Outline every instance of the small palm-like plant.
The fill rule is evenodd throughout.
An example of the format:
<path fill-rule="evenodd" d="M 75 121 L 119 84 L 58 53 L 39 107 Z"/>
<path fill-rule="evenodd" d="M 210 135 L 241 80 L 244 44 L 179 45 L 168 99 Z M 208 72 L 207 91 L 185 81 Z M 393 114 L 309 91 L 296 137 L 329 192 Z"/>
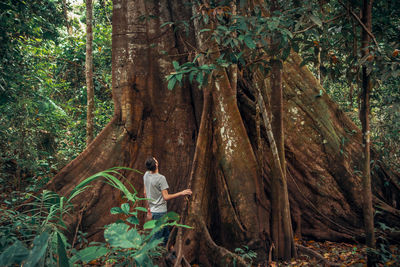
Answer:
<path fill-rule="evenodd" d="M 47 265 L 60 260 L 65 254 L 66 258 L 65 248 L 68 244 L 62 230 L 66 227 L 62 217 L 72 209 L 71 200 L 77 195 L 82 192 L 84 188 L 76 191 L 67 198 L 45 189 L 39 196 L 27 195 L 32 199 L 29 203 L 23 204 L 15 210 L 1 209 L 2 215 L 0 221 L 1 249 L 2 253 L 0 256 L 0 266 L 7 266 L 24 263 L 24 266 L 28 266 Z M 29 250 L 27 247 L 33 247 Z"/>

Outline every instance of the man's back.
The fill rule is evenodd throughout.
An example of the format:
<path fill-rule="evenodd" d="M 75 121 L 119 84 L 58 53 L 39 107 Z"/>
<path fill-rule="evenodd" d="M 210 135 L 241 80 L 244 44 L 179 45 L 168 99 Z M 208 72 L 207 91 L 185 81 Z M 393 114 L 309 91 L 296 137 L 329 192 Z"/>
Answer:
<path fill-rule="evenodd" d="M 149 202 L 150 212 L 167 212 L 167 203 L 164 199 L 162 195 L 162 190 L 168 189 L 169 187 L 167 182 L 165 176 L 158 173 L 153 173 L 147 170 L 143 178 L 144 180 L 144 185 L 146 190 L 147 198 L 150 199 Z"/>

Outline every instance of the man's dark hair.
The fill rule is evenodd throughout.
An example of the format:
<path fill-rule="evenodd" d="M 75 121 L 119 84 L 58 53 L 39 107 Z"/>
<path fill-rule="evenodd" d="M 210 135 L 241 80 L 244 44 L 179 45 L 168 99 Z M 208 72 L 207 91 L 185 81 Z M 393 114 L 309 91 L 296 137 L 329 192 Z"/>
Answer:
<path fill-rule="evenodd" d="M 147 169 L 151 171 L 155 171 L 156 169 L 156 163 L 154 157 L 148 157 L 145 163 Z"/>

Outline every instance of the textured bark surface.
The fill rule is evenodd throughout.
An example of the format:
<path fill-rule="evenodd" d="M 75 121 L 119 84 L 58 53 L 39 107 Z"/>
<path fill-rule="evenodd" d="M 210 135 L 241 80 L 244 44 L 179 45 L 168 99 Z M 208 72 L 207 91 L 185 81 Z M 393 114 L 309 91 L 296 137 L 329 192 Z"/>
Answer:
<path fill-rule="evenodd" d="M 364 225 L 366 236 L 366 243 L 368 247 L 375 248 L 374 212 L 372 203 L 371 178 L 371 171 L 370 167 L 371 163 L 370 148 L 371 150 L 370 139 L 371 134 L 370 131 L 370 95 L 372 88 L 371 77 L 367 70 L 367 66 L 363 65 L 362 68 L 362 81 L 361 98 L 360 121 L 361 121 L 363 138 L 362 145 L 363 149 L 362 154 L 363 163 L 362 170 L 362 187 L 364 192 L 363 197 L 363 207 Z M 366 28 L 370 31 L 372 30 L 372 0 L 364 0 L 363 3 L 362 16 L 362 20 Z M 366 30 L 362 29 L 362 41 L 361 50 L 362 57 L 366 57 L 369 53 L 370 37 Z M 376 257 L 371 251 L 367 252 L 368 261 L 367 266 L 376 266 L 377 262 Z"/>
<path fill-rule="evenodd" d="M 171 193 L 191 186 L 194 194 L 187 204 L 181 199 L 168 202 L 168 208 L 182 214 L 184 223 L 194 226 L 194 230 L 180 230 L 175 245 L 189 262 L 215 266 L 226 264 L 236 259 L 233 250 L 244 245 L 257 252 L 259 262 L 266 261 L 271 241 L 270 204 L 272 159 L 265 128 L 262 124 L 257 139 L 256 84 L 261 85 L 269 95 L 269 80 L 258 73 L 235 75 L 235 70 L 216 69 L 213 73 L 208 87 L 202 91 L 187 84 L 169 91 L 164 77 L 172 71 L 172 59 L 184 62 L 193 58 L 193 47 L 197 47 L 195 34 L 190 31 L 188 37 L 171 27 L 160 28 L 161 24 L 168 21 L 189 20 L 195 10 L 177 1 L 148 1 L 114 0 L 113 16 L 113 97 L 115 105 L 114 118 L 85 151 L 62 170 L 49 184 L 49 188 L 65 194 L 86 177 L 113 166 L 125 166 L 144 171 L 144 161 L 148 155 L 154 155 L 160 161 L 160 172 L 167 177 Z M 320 84 L 305 67 L 300 67 L 300 58 L 294 54 L 284 65 L 282 74 L 285 135 L 286 171 L 293 228 L 297 236 L 336 241 L 362 237 L 361 180 L 357 172 L 361 167 L 361 132 L 329 98 L 326 94 L 319 96 Z M 110 208 L 122 204 L 121 194 L 100 182 L 77 201 L 78 209 L 82 215 L 81 229 L 90 233 L 90 239 L 102 239 L 102 226 L 117 220 L 109 212 Z M 383 183 L 396 184 L 398 177 L 377 164 L 374 168 L 373 188 L 377 202 L 388 210 L 393 218 L 398 218 L 399 188 L 394 186 L 385 187 Z M 139 192 L 143 192 L 142 178 L 138 173 L 124 173 Z M 79 221 L 77 216 L 70 221 L 72 233 Z M 143 19 L 144 15 L 152 19 Z M 169 56 L 161 52 L 167 51 Z"/>
<path fill-rule="evenodd" d="M 93 20 L 93 13 L 92 0 L 86 0 L 86 51 L 85 70 L 87 93 L 87 110 L 86 133 L 86 144 L 89 145 L 93 141 L 94 137 L 94 114 L 93 116 L 94 108 L 94 95 L 93 72 L 93 32 L 92 28 Z"/>

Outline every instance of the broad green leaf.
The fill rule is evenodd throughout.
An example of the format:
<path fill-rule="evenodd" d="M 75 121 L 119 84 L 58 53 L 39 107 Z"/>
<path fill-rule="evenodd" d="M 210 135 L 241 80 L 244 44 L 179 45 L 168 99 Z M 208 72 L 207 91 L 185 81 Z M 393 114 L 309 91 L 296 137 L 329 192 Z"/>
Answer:
<path fill-rule="evenodd" d="M 256 47 L 256 45 L 252 38 L 249 36 L 245 36 L 244 41 L 247 47 L 251 49 L 255 49 Z"/>
<path fill-rule="evenodd" d="M 119 207 L 113 207 L 112 209 L 111 207 L 111 211 L 110 209 L 111 214 L 119 214 L 123 213 L 123 210 Z"/>
<path fill-rule="evenodd" d="M 222 25 L 218 25 L 217 28 L 217 30 L 224 32 L 229 32 L 228 28 L 226 26 Z"/>
<path fill-rule="evenodd" d="M 129 203 L 123 203 L 121 206 L 121 210 L 122 210 L 124 214 L 129 214 L 130 210 L 130 206 Z"/>
<path fill-rule="evenodd" d="M 176 77 L 174 77 L 170 79 L 168 83 L 168 89 L 170 90 L 174 89 L 175 85 L 177 81 Z"/>
<path fill-rule="evenodd" d="M 35 238 L 33 242 L 34 246 L 32 250 L 30 252 L 28 257 L 25 262 L 24 267 L 35 267 L 36 265 L 43 257 L 44 256 L 48 246 L 48 242 L 51 235 L 47 232 L 43 232 L 40 236 L 35 237 Z"/>
<path fill-rule="evenodd" d="M 142 238 L 135 228 L 131 228 L 133 229 L 129 229 L 129 226 L 125 224 L 119 224 L 113 223 L 115 224 L 108 225 L 104 233 L 105 240 L 113 247 L 128 248 L 137 248 L 141 246 L 142 244 Z"/>
<path fill-rule="evenodd" d="M 69 261 L 71 265 L 75 264 L 79 261 L 84 262 L 82 263 L 87 263 L 93 260 L 99 259 L 101 257 L 105 256 L 109 251 L 109 249 L 105 247 L 101 246 L 92 246 L 81 250 L 76 253 Z"/>
<path fill-rule="evenodd" d="M 135 209 L 140 211 L 147 212 L 147 209 L 143 207 L 136 207 Z"/>
<path fill-rule="evenodd" d="M 176 78 L 179 82 L 181 82 L 183 77 L 183 74 L 181 73 L 177 75 Z"/>
<path fill-rule="evenodd" d="M 310 17 L 311 21 L 313 22 L 320 27 L 322 27 L 322 22 L 320 18 L 316 16 L 311 14 Z"/>
<path fill-rule="evenodd" d="M 69 262 L 65 248 L 64 242 L 61 237 L 59 233 L 57 233 L 57 251 L 59 259 L 59 267 L 68 267 L 70 266 Z"/>
<path fill-rule="evenodd" d="M 169 212 L 163 217 L 167 219 L 165 220 L 171 220 L 178 221 L 180 217 L 176 212 L 170 211 L 172 212 Z"/>
<path fill-rule="evenodd" d="M 129 217 L 125 220 L 128 222 L 135 225 L 139 224 L 139 221 L 137 217 L 135 216 L 130 216 L 132 217 Z"/>
<path fill-rule="evenodd" d="M 134 256 L 135 260 L 139 267 L 140 266 L 153 266 L 151 260 L 150 256 L 149 258 L 149 253 L 150 251 L 155 249 L 160 244 L 163 242 L 161 237 L 161 239 L 151 239 L 146 245 L 135 252 Z M 152 265 L 145 265 L 147 264 L 151 263 L 150 264 Z"/>
<path fill-rule="evenodd" d="M 156 226 L 156 222 L 158 221 L 154 220 L 149 220 L 151 221 L 147 221 L 143 226 L 143 229 L 152 229 Z"/>
<path fill-rule="evenodd" d="M 29 250 L 18 240 L 16 240 L 13 245 L 9 246 L 0 256 L 0 266 L 11 266 L 14 264 L 20 264 L 26 259 L 29 254 Z"/>
<path fill-rule="evenodd" d="M 199 84 L 201 87 L 203 83 L 203 77 L 204 79 L 203 74 L 202 72 L 198 72 L 197 77 L 196 75 L 196 80 Z"/>
<path fill-rule="evenodd" d="M 179 66 L 179 63 L 177 61 L 173 61 L 172 63 L 175 70 L 178 70 Z"/>
<path fill-rule="evenodd" d="M 271 19 L 271 20 L 267 22 L 268 27 L 271 31 L 275 31 L 273 30 L 277 29 L 278 25 L 279 25 L 279 21 L 274 18 Z"/>

